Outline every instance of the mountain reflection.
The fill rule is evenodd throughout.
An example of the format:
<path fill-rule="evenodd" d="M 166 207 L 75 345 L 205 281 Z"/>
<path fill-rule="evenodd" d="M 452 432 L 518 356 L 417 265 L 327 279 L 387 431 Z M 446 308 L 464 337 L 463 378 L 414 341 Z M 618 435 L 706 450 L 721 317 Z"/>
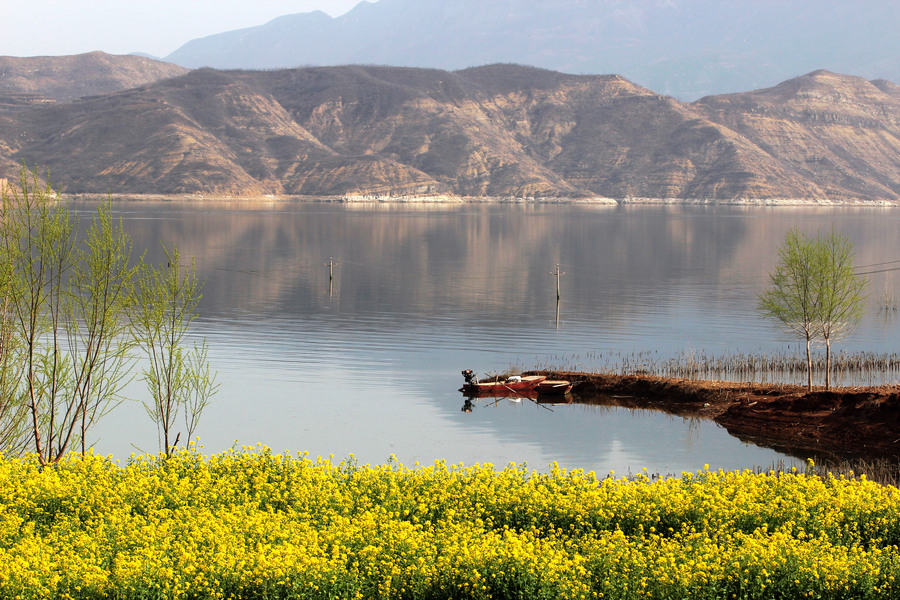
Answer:
<path fill-rule="evenodd" d="M 732 218 L 695 219 L 692 211 L 673 209 L 647 210 L 592 207 L 457 205 L 422 211 L 418 205 L 408 209 L 380 210 L 378 205 L 296 205 L 278 210 L 155 206 L 139 203 L 143 218 L 127 222 L 137 250 L 147 249 L 149 258 L 159 260 L 159 244 L 178 244 L 183 256 L 195 256 L 199 270 L 207 279 L 202 309 L 207 314 L 252 306 L 256 312 L 292 314 L 336 307 L 342 314 L 378 311 L 401 314 L 441 315 L 448 307 L 469 313 L 483 322 L 526 319 L 537 310 L 545 311 L 555 303 L 555 281 L 551 272 L 557 263 L 565 273 L 561 281 L 564 307 L 602 305 L 605 318 L 640 308 L 642 287 L 691 285 L 692 275 L 701 271 L 704 277 L 729 267 L 747 237 L 749 220 Z M 333 296 L 328 296 L 328 262 L 335 258 Z M 637 280 L 647 282 L 646 286 L 626 284 Z"/>
<path fill-rule="evenodd" d="M 160 244 L 178 244 L 183 256 L 195 256 L 199 273 L 207 279 L 201 310 L 205 317 L 220 318 L 239 312 L 256 318 L 326 314 L 361 317 L 376 314 L 380 320 L 399 323 L 456 316 L 484 328 L 543 325 L 556 319 L 555 265 L 561 265 L 561 323 L 602 322 L 628 335 L 629 322 L 650 313 L 679 318 L 675 305 L 721 301 L 741 304 L 742 319 L 755 311 L 755 297 L 766 285 L 777 258 L 777 247 L 790 227 L 822 232 L 836 226 L 856 244 L 858 265 L 873 264 L 894 258 L 900 243 L 895 212 L 876 209 L 766 209 L 738 207 L 617 207 L 586 205 L 424 205 L 296 203 L 266 205 L 217 203 L 117 203 L 138 252 L 147 251 L 149 260 L 161 260 Z M 871 275 L 873 286 L 890 283 L 890 273 Z M 334 280 L 329 283 L 329 261 L 334 260 Z"/>

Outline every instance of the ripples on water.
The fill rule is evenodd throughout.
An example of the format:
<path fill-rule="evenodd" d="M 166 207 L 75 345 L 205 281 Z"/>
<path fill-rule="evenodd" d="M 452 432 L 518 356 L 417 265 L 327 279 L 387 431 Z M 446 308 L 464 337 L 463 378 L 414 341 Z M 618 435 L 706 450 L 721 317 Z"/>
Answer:
<path fill-rule="evenodd" d="M 754 303 L 777 259 L 776 249 L 789 227 L 823 231 L 833 226 L 855 242 L 860 265 L 898 258 L 898 218 L 891 211 L 649 208 L 625 209 L 567 206 L 480 205 L 421 207 L 291 204 L 263 208 L 224 204 L 116 203 L 138 251 L 159 262 L 159 244 L 178 245 L 183 256 L 195 256 L 199 274 L 207 279 L 195 334 L 207 338 L 222 387 L 198 430 L 207 451 L 220 451 L 239 443 L 343 457 L 352 452 L 363 462 L 382 463 L 393 453 L 402 461 L 525 462 L 539 469 L 556 460 L 563 466 L 606 472 L 677 472 L 709 465 L 728 469 L 769 465 L 785 456 L 739 442 L 712 423 L 685 420 L 660 413 L 580 405 L 546 407 L 527 402 L 477 402 L 473 413 L 462 413 L 461 368 L 472 368 L 481 373 L 549 366 L 593 370 L 636 359 L 659 363 L 685 355 L 794 352 L 798 344 L 758 317 Z M 143 450 L 155 448 L 155 433 L 138 405 L 119 409 L 98 427 L 98 450 L 127 456 L 133 442 Z M 840 346 L 850 351 L 895 352 L 896 324 L 873 306 L 856 336 Z M 553 270 L 560 264 L 562 300 L 557 313 Z M 335 279 L 329 286 L 327 264 L 333 258 Z"/>

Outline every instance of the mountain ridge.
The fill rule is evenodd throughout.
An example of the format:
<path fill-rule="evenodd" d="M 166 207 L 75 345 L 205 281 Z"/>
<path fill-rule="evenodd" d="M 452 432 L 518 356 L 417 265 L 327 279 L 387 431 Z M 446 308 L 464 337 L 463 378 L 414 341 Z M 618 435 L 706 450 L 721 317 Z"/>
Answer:
<path fill-rule="evenodd" d="M 547 3 L 522 0 L 453 0 L 380 0 L 376 3 L 364 2 L 340 17 L 309 13 L 288 14 L 266 24 L 189 41 L 164 59 L 190 68 L 261 69 L 371 64 L 456 70 L 487 63 L 519 63 L 574 74 L 624 73 L 634 82 L 687 102 L 709 95 L 769 87 L 788 78 L 823 67 L 833 71 L 900 82 L 900 41 L 894 33 L 900 23 L 900 3 L 859 1 L 783 0 L 776 2 L 749 2 L 745 0 L 556 0 Z"/>
<path fill-rule="evenodd" d="M 818 70 L 763 90 L 707 97 L 687 104 L 614 75 L 572 75 L 527 66 L 497 64 L 452 71 L 403 67 L 348 66 L 256 71 L 198 69 L 128 89 L 66 101 L 0 106 L 0 176 L 13 180 L 20 163 L 47 168 L 63 192 L 75 194 L 141 194 L 358 198 L 498 198 L 543 200 L 616 199 L 634 202 L 650 198 L 702 202 L 772 202 L 779 198 L 807 202 L 898 203 L 900 194 L 900 86 Z"/>
<path fill-rule="evenodd" d="M 103 94 L 135 87 L 158 80 L 185 74 L 190 70 L 168 62 L 132 55 L 112 55 L 97 51 L 83 54 L 66 56 L 16 57 L 0 56 L 0 98 L 31 97 L 33 101 L 69 101 L 85 96 Z"/>

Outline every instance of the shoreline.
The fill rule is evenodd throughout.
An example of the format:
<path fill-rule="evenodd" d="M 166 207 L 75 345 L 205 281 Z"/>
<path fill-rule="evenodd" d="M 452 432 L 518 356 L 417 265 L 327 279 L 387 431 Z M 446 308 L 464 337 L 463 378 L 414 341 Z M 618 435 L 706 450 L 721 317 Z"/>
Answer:
<path fill-rule="evenodd" d="M 680 379 L 645 375 L 623 375 L 542 370 L 525 373 L 545 375 L 553 379 L 566 379 L 577 383 L 572 392 L 574 402 L 657 410 L 678 416 L 712 420 L 738 439 L 804 459 L 812 457 L 833 460 L 900 458 L 900 385 L 837 387 L 827 390 L 815 387 L 810 392 L 805 386 Z"/>
<path fill-rule="evenodd" d="M 189 202 L 286 203 L 393 204 L 428 205 L 502 204 L 542 205 L 547 204 L 615 206 L 701 206 L 705 207 L 726 206 L 749 207 L 808 207 L 895 208 L 900 206 L 899 200 L 887 200 L 843 199 L 839 200 L 794 198 L 750 198 L 728 199 L 694 198 L 657 198 L 635 197 L 617 198 L 601 197 L 530 197 L 431 195 L 375 195 L 351 194 L 340 196 L 317 196 L 272 194 L 254 195 L 238 195 L 199 193 L 176 194 L 136 193 L 60 193 L 61 198 L 72 201 L 102 201 L 108 198 L 116 201 L 155 202 Z"/>

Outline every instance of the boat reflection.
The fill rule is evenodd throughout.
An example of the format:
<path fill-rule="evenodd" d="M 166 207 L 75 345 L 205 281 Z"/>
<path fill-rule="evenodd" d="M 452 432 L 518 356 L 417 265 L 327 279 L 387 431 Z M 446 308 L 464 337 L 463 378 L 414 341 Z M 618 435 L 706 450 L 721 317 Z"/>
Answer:
<path fill-rule="evenodd" d="M 463 405 L 461 409 L 462 412 L 470 413 L 474 410 L 477 400 L 485 400 L 482 406 L 493 406 L 504 400 L 515 403 L 521 403 L 524 399 L 545 407 L 560 405 L 567 405 L 573 403 L 573 397 L 569 390 L 560 393 L 558 389 L 547 392 L 541 392 L 538 388 L 520 391 L 512 390 L 487 389 L 483 390 L 461 390 L 465 396 Z"/>
<path fill-rule="evenodd" d="M 479 398 L 507 399 L 514 402 L 519 402 L 523 399 L 531 400 L 539 404 L 567 404 L 573 402 L 570 393 L 573 387 L 573 382 L 562 380 L 548 380 L 544 375 L 512 375 L 502 379 L 498 376 L 491 381 L 479 381 L 472 369 L 465 369 L 461 372 L 466 382 L 460 390 L 467 398 L 461 411 L 470 413 L 474 407 L 472 400 Z"/>

